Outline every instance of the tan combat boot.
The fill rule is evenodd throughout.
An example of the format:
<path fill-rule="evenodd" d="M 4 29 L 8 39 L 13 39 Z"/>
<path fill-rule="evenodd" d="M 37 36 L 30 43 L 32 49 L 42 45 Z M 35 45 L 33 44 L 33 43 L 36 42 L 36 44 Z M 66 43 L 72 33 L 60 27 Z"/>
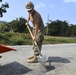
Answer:
<path fill-rule="evenodd" d="M 27 60 L 28 63 L 34 63 L 38 62 L 37 56 L 35 56 L 31 59 Z"/>
<path fill-rule="evenodd" d="M 34 56 L 35 55 L 28 57 L 28 59 L 32 59 Z"/>

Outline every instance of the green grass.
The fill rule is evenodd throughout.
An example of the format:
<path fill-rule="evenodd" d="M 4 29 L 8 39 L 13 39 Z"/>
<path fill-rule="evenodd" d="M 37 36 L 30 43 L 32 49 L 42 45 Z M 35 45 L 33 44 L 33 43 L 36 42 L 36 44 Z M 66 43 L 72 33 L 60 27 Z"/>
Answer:
<path fill-rule="evenodd" d="M 43 37 L 45 38 L 43 44 L 55 44 L 68 43 L 76 43 L 76 38 L 64 37 L 58 37 L 48 36 Z"/>
<path fill-rule="evenodd" d="M 32 45 L 33 44 L 32 41 L 30 34 L 21 33 L 23 34 L 19 33 L 0 33 L 0 42 L 1 44 L 12 45 Z M 68 43 L 76 43 L 76 38 L 64 37 L 60 37 L 48 36 L 44 36 L 44 39 L 43 44 L 55 44 Z"/>

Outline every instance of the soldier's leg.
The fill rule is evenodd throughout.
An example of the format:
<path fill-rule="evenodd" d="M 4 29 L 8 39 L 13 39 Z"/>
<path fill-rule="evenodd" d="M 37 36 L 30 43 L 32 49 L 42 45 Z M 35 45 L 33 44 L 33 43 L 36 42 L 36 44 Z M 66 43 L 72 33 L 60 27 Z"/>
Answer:
<path fill-rule="evenodd" d="M 41 38 L 38 38 L 36 42 L 37 42 L 37 46 L 34 46 L 34 54 L 37 56 L 39 56 L 39 53 L 41 53 L 42 44 L 44 37 L 42 36 L 39 37 Z M 37 47 L 38 45 L 38 49 Z"/>

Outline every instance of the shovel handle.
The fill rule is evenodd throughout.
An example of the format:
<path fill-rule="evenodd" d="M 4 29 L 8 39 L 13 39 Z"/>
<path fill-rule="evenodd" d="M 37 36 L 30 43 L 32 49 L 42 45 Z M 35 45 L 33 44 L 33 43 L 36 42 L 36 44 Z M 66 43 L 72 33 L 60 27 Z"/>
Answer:
<path fill-rule="evenodd" d="M 33 35 L 29 27 L 29 25 L 26 25 L 29 31 L 32 38 L 33 40 Z M 37 47 L 37 42 L 35 41 L 34 42 L 34 43 Z"/>
<path fill-rule="evenodd" d="M 39 55 L 42 56 L 42 54 L 41 54 L 38 46 L 36 41 L 33 40 L 33 41 L 39 51 Z M 26 25 L 32 38 L 33 39 L 33 35 L 30 29 L 29 25 Z"/>

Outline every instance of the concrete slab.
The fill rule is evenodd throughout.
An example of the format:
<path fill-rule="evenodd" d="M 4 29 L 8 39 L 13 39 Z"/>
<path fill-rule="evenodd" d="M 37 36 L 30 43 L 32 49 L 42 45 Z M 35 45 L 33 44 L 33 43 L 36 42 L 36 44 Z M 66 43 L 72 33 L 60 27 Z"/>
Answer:
<path fill-rule="evenodd" d="M 12 51 L 0 54 L 2 57 L 0 60 L 0 65 L 1 63 L 0 68 L 0 75 L 76 75 L 76 44 L 55 44 L 51 45 L 43 45 L 42 49 L 42 53 L 43 55 L 45 54 L 48 58 L 47 64 L 46 62 L 44 67 L 40 62 L 36 63 L 27 63 L 27 60 L 28 56 L 34 55 L 33 54 L 33 48 L 32 50 L 33 46 L 32 45 L 18 46 L 9 46 L 18 50 L 16 51 Z"/>

